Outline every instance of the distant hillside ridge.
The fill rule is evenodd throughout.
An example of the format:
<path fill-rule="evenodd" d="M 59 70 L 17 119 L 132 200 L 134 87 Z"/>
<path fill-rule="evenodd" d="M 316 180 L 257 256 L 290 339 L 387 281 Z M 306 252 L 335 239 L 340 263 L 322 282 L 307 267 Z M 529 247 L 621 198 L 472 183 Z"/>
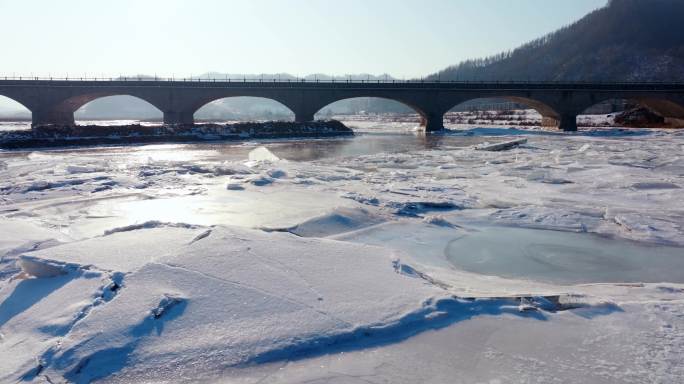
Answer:
<path fill-rule="evenodd" d="M 596 10 L 574 23 L 510 51 L 482 59 L 468 60 L 429 76 L 428 79 L 481 81 L 607 81 L 626 82 L 651 81 L 684 82 L 684 0 L 611 0 L 606 7 Z"/>

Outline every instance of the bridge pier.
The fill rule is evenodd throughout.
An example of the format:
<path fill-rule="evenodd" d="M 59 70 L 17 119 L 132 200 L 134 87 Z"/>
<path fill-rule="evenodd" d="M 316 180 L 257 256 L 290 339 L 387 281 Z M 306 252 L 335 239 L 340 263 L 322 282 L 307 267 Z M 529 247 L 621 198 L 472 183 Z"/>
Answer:
<path fill-rule="evenodd" d="M 302 123 L 315 121 L 314 113 L 308 112 L 295 112 L 295 122 Z"/>
<path fill-rule="evenodd" d="M 75 120 L 74 113 L 70 111 L 48 110 L 32 110 L 32 128 L 40 126 L 48 125 L 71 126 L 75 125 Z"/>
<path fill-rule="evenodd" d="M 578 131 L 577 122 L 577 115 L 572 113 L 566 113 L 559 116 L 542 116 L 542 127 L 556 127 L 561 130 L 570 132 L 571 131 Z"/>
<path fill-rule="evenodd" d="M 421 126 L 425 132 L 434 132 L 444 130 L 444 126 L 443 121 L 444 117 L 443 114 L 435 113 L 431 113 L 421 117 Z"/>
<path fill-rule="evenodd" d="M 561 114 L 558 126 L 559 129 L 568 132 L 573 132 L 578 130 L 577 123 L 577 114 L 571 113 L 565 113 Z"/>
<path fill-rule="evenodd" d="M 194 124 L 194 112 L 189 112 L 183 111 L 179 112 L 175 111 L 163 111 L 163 123 L 166 125 L 190 125 Z"/>

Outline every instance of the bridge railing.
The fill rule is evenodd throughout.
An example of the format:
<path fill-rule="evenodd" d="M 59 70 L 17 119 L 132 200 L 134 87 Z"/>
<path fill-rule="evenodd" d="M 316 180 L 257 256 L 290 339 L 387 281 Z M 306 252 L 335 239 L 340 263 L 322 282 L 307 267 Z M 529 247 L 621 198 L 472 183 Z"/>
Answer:
<path fill-rule="evenodd" d="M 319 83 L 348 84 L 419 84 L 423 83 L 438 84 L 499 84 L 504 85 L 517 84 L 556 85 L 632 85 L 675 85 L 684 84 L 684 82 L 674 82 L 660 81 L 638 82 L 590 81 L 540 81 L 518 80 L 466 80 L 418 79 L 393 79 L 389 78 L 383 79 L 333 78 L 280 78 L 250 77 L 237 78 L 233 77 L 178 77 L 136 76 L 102 77 L 92 77 L 66 76 L 62 77 L 44 76 L 7 76 L 0 75 L 0 80 L 11 81 L 69 82 L 79 81 L 84 82 L 166 82 L 181 83 L 185 82 L 202 83 Z"/>

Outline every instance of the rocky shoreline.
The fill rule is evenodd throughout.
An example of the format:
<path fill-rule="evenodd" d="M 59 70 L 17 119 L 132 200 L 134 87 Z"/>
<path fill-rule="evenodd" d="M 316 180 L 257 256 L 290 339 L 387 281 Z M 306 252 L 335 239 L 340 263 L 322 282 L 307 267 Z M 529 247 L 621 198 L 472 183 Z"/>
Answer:
<path fill-rule="evenodd" d="M 254 139 L 328 137 L 339 136 L 353 136 L 353 130 L 336 120 L 309 122 L 245 122 L 229 124 L 211 124 L 144 126 L 139 124 L 116 126 L 100 126 L 96 125 L 76 126 L 47 126 L 37 127 L 31 130 L 0 132 L 0 149 L 16 149 L 38 147 L 52 147 L 141 143 L 189 142 L 204 141 L 224 141 Z"/>

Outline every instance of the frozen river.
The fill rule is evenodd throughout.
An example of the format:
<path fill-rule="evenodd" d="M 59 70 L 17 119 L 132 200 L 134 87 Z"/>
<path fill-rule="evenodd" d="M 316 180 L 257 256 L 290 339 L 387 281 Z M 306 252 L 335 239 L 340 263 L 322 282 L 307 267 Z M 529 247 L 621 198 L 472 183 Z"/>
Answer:
<path fill-rule="evenodd" d="M 403 223 L 376 227 L 360 232 L 356 241 L 386 245 L 396 243 L 397 248 L 411 251 L 416 255 L 439 254 L 432 258 L 422 257 L 423 261 L 448 261 L 457 268 L 477 273 L 558 283 L 634 282 L 669 282 L 684 283 L 684 248 L 622 240 L 613 236 L 590 235 L 582 228 L 560 231 L 555 228 L 525 229 L 508 222 L 509 227 L 483 227 L 480 221 L 472 228 L 440 227 L 423 230 L 410 220 Z M 420 153 L 441 154 L 467 149 L 489 140 L 504 140 L 496 136 L 522 133 L 515 129 L 480 129 L 428 136 L 413 132 L 410 123 L 376 127 L 371 123 L 355 122 L 360 126 L 355 137 L 333 139 L 283 140 L 240 143 L 182 144 L 85 148 L 39 151 L 0 151 L 0 158 L 17 159 L 36 157 L 43 159 L 97 159 L 97 163 L 117 163 L 121 165 L 167 162 L 172 168 L 182 162 L 184 176 L 195 174 L 210 176 L 213 170 L 203 165 L 242 162 L 256 146 L 266 146 L 274 155 L 295 167 L 305 169 L 307 163 L 314 162 L 317 166 L 361 158 L 373 159 L 369 162 L 361 162 L 351 169 L 362 171 L 372 164 L 370 175 L 376 166 L 394 168 L 393 175 L 421 169 L 427 164 L 420 161 Z M 114 194 L 88 208 L 92 213 L 84 217 L 75 217 L 61 230 L 81 236 L 96 234 L 110 226 L 150 221 L 179 222 L 201 225 L 237 225 L 249 227 L 277 226 L 286 227 L 339 207 L 356 208 L 352 202 L 310 187 L 309 182 L 285 188 L 267 182 L 268 188 L 226 192 L 222 185 L 206 182 L 199 193 L 187 191 L 187 183 L 163 185 L 161 195 L 142 198 Z M 471 159 L 460 167 L 458 162 L 438 166 L 435 171 L 427 169 L 412 177 L 418 179 L 433 179 L 452 169 L 459 173 L 468 172 Z M 680 185 L 657 182 L 642 189 L 645 195 L 670 193 L 679 198 Z M 543 166 L 531 173 L 541 183 L 564 185 L 575 184 L 565 179 L 546 181 L 553 169 L 563 167 Z M 468 226 L 468 215 L 459 215 L 461 203 L 433 210 L 451 216 L 453 221 Z M 542 143 L 566 140 L 551 132 L 529 132 L 530 136 Z M 401 156 L 414 153 L 418 158 L 383 164 L 374 159 L 379 156 Z M 429 215 L 433 209 L 418 207 L 416 212 L 400 212 L 399 219 Z M 623 139 L 633 141 L 629 133 L 607 132 L 617 136 L 606 140 L 618 143 Z M 429 240 L 413 238 L 413 234 L 422 230 Z M 412 192 L 386 191 L 390 194 L 410 196 Z M 413 189 L 420 190 L 407 177 L 405 183 Z M 437 188 L 428 200 L 441 197 Z M 508 160 L 496 160 L 492 163 L 509 164 Z M 322 170 L 319 179 L 330 177 Z M 508 171 L 514 173 L 522 167 L 513 167 Z M 502 224 L 496 220 L 490 220 L 490 224 Z M 356 191 L 350 181 L 350 191 Z"/>
<path fill-rule="evenodd" d="M 352 138 L 77 148 L 53 150 L 0 151 L 0 354 L 14 357 L 0 362 L 0 380 L 62 377 L 76 381 L 222 380 L 228 377 L 237 382 L 458 382 L 551 382 L 669 382 L 682 376 L 684 341 L 684 134 L 679 131 L 600 129 L 571 134 L 533 130 L 461 127 L 445 134 L 425 136 L 413 130 L 413 124 L 354 122 L 358 135 Z M 527 144 L 500 153 L 474 150 L 474 145 L 527 137 Z M 171 304 L 170 318 L 154 326 Z M 538 337 L 549 339 L 543 348 L 531 341 Z M 35 293 L 24 301 L 22 291 Z"/>

